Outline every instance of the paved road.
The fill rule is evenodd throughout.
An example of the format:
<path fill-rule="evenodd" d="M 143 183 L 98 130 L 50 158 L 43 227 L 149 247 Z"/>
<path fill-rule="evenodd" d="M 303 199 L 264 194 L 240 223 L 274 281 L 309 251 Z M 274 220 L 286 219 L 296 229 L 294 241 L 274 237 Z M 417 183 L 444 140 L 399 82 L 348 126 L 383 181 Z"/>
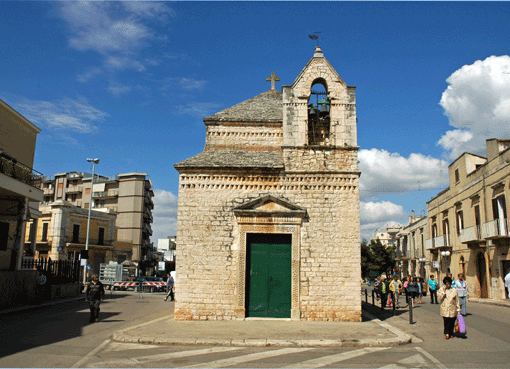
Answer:
<path fill-rule="evenodd" d="M 0 367 L 70 367 L 99 345 L 109 338 L 112 332 L 147 320 L 151 320 L 162 316 L 168 312 L 170 304 L 162 301 L 164 295 L 158 294 L 144 294 L 144 298 L 140 299 L 136 293 L 127 293 L 117 292 L 113 295 L 107 294 L 106 300 L 101 306 L 101 322 L 89 324 L 89 312 L 87 303 L 83 301 L 69 302 L 64 304 L 46 307 L 19 313 L 0 315 Z"/>
<path fill-rule="evenodd" d="M 443 368 L 448 367 L 481 368 L 489 367 L 508 368 L 510 364 L 510 308 L 473 304 L 468 307 L 472 315 L 467 317 L 468 329 L 468 338 L 445 341 L 442 337 L 442 328 L 437 306 L 427 304 L 418 306 L 415 310 L 416 324 L 409 325 L 405 308 L 395 317 L 389 312 L 381 313 L 379 309 L 367 308 L 392 325 L 414 335 L 423 342 L 392 348 L 266 348 L 244 347 L 178 346 L 163 346 L 115 343 L 108 339 L 112 331 L 165 315 L 171 304 L 162 302 L 162 296 L 148 296 L 142 301 L 135 295 L 119 294 L 103 305 L 104 318 L 100 323 L 88 324 L 88 312 L 84 303 L 72 303 L 19 314 L 12 314 L 0 317 L 0 366 L 43 367 L 60 367 L 76 365 L 82 367 L 253 367 L 259 368 L 286 367 L 314 368 L 319 367 L 380 368 Z"/>

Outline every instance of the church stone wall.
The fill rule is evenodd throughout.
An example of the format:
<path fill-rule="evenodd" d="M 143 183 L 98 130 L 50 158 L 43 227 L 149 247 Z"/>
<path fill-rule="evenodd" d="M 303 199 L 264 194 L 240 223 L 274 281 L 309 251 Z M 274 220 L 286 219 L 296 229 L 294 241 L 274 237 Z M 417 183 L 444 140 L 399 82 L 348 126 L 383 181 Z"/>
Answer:
<path fill-rule="evenodd" d="M 206 138 L 206 150 L 228 149 L 237 150 L 280 150 L 283 142 L 283 132 L 281 123 L 268 123 L 255 126 L 246 124 L 214 125 L 207 125 Z"/>
<path fill-rule="evenodd" d="M 244 317 L 244 312 L 236 311 L 238 291 L 244 287 L 244 281 L 239 281 L 238 269 L 240 250 L 238 226 L 233 211 L 235 207 L 267 194 L 286 199 L 290 202 L 307 209 L 307 217 L 301 227 L 301 258 L 299 282 L 299 300 L 300 318 L 308 320 L 345 320 L 358 321 L 362 318 L 359 292 L 360 280 L 359 208 L 358 178 L 356 174 L 339 174 L 313 175 L 240 172 L 236 175 L 222 175 L 209 173 L 195 174 L 181 173 L 179 195 L 179 226 L 177 232 L 177 260 L 186 260 L 186 264 L 177 263 L 177 277 L 176 286 L 178 293 L 175 314 L 175 319 L 235 319 Z"/>

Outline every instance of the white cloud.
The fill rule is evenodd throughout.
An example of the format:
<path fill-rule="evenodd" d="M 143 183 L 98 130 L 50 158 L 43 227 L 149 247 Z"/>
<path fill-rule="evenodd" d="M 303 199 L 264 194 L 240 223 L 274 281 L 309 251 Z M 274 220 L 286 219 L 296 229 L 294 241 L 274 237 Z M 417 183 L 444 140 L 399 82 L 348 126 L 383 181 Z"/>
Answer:
<path fill-rule="evenodd" d="M 60 17 L 68 24 L 69 33 L 68 41 L 71 47 L 80 51 L 92 51 L 104 56 L 105 66 L 112 69 L 133 69 L 141 72 L 145 69 L 144 60 L 140 60 L 138 53 L 152 41 L 159 38 L 151 25 L 155 21 L 159 22 L 164 21 L 173 13 L 165 3 L 153 2 L 126 1 L 113 2 L 91 1 L 62 1 L 57 4 Z"/>
<path fill-rule="evenodd" d="M 177 197 L 172 192 L 160 189 L 155 189 L 153 217 L 154 218 L 153 227 L 153 234 L 152 239 L 154 243 L 159 238 L 165 238 L 168 236 L 172 236 L 176 234 L 177 208 Z"/>
<path fill-rule="evenodd" d="M 15 105 L 27 118 L 35 123 L 45 127 L 63 130 L 70 130 L 82 133 L 89 133 L 97 128 L 97 124 L 105 119 L 108 114 L 92 106 L 85 99 L 74 99 L 66 98 L 55 102 L 40 100 L 35 100 L 21 99 Z"/>
<path fill-rule="evenodd" d="M 510 138 L 510 56 L 504 55 L 502 56 L 491 56 L 483 60 L 478 60 L 469 65 L 465 65 L 449 76 L 447 80 L 448 86 L 441 96 L 440 104 L 454 129 L 446 132 L 437 143 L 447 151 L 452 160 L 465 151 L 481 154 L 485 154 L 485 139 L 490 138 Z"/>
<path fill-rule="evenodd" d="M 206 102 L 192 102 L 190 103 L 177 106 L 177 112 L 180 114 L 189 115 L 197 117 L 202 118 L 210 114 L 220 106 L 216 103 Z"/>
<path fill-rule="evenodd" d="M 371 196 L 378 193 L 385 193 L 409 191 L 429 189 L 433 189 L 447 185 L 448 177 L 447 162 L 433 157 L 417 153 L 410 154 L 409 157 L 404 157 L 397 153 L 391 153 L 385 150 L 373 148 L 369 149 L 360 150 L 359 157 L 361 173 L 360 185 L 362 197 Z"/>
<path fill-rule="evenodd" d="M 130 86 L 115 82 L 110 82 L 108 86 L 108 90 L 111 94 L 115 96 L 119 96 L 127 93 L 131 91 L 132 89 Z"/>
<path fill-rule="evenodd" d="M 361 233 L 362 239 L 369 239 L 376 230 L 390 224 L 399 224 L 399 223 L 404 215 L 404 210 L 402 206 L 389 201 L 371 202 L 362 202 L 360 203 Z"/>

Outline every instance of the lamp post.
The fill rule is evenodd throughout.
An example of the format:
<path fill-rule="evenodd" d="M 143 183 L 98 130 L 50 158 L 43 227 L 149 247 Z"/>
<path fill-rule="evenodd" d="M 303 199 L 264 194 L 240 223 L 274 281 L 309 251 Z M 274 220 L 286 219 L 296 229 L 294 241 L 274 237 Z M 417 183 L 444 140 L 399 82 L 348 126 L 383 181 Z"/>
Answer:
<path fill-rule="evenodd" d="M 90 198 L 88 210 L 87 224 L 86 237 L 85 247 L 86 253 L 86 258 L 84 263 L 83 282 L 85 286 L 87 274 L 88 254 L 89 239 L 90 229 L 90 223 L 93 194 L 94 177 L 95 171 L 95 165 L 99 164 L 100 159 L 96 158 L 87 158 L 86 161 L 92 164 L 92 176 L 91 181 Z"/>

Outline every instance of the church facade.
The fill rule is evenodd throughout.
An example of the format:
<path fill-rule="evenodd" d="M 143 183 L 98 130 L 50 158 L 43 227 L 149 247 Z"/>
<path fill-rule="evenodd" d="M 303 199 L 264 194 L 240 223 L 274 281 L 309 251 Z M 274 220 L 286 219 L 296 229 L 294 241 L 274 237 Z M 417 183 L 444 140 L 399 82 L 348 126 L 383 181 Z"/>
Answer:
<path fill-rule="evenodd" d="M 356 107 L 355 88 L 347 85 L 326 59 L 318 46 L 312 57 L 291 86 L 283 87 L 282 92 L 275 90 L 273 73 L 271 90 L 205 118 L 206 144 L 203 152 L 174 165 L 180 174 L 179 183 L 176 260 L 177 264 L 175 320 L 191 320 L 242 319 L 253 317 L 289 318 L 293 320 L 361 321 L 360 277 L 359 173 L 357 158 Z"/>

